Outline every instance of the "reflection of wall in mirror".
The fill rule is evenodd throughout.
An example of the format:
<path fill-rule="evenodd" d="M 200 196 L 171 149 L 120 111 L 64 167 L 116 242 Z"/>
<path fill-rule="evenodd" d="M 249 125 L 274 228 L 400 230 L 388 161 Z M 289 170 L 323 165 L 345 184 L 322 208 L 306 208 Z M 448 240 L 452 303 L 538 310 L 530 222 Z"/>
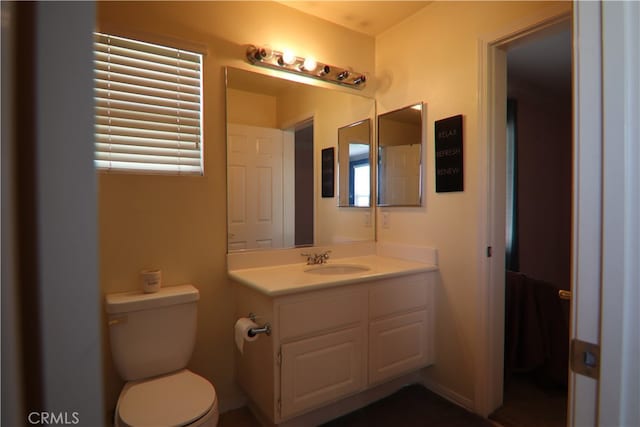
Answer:
<path fill-rule="evenodd" d="M 277 128 L 276 112 L 277 98 L 273 96 L 255 93 L 229 88 L 227 92 L 228 101 L 227 104 L 227 122 L 232 123 L 273 128 Z"/>
<path fill-rule="evenodd" d="M 323 148 L 337 147 L 337 129 L 368 117 L 372 117 L 375 113 L 375 103 L 370 99 L 347 93 L 325 90 L 310 87 L 306 87 L 299 90 L 286 93 L 278 100 L 278 121 L 283 125 L 299 119 L 301 112 L 312 112 L 314 117 L 315 170 L 316 180 L 315 245 L 324 245 L 349 241 L 370 241 L 374 239 L 373 228 L 365 224 L 362 210 L 346 209 L 338 209 L 338 202 L 336 198 L 319 198 L 320 192 L 321 178 L 320 153 Z"/>
<path fill-rule="evenodd" d="M 379 135 L 380 146 L 421 144 L 422 132 L 421 123 L 409 123 L 392 120 L 382 117 L 380 118 Z"/>

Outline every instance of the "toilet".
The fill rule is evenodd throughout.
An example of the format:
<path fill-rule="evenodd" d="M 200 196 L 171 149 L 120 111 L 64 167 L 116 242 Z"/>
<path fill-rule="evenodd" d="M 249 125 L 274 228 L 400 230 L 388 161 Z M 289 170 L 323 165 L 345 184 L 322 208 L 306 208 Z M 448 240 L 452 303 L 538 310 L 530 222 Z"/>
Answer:
<path fill-rule="evenodd" d="M 130 292 L 106 295 L 106 303 L 113 361 L 121 378 L 127 382 L 120 393 L 114 416 L 114 426 L 119 427 L 160 426 L 216 427 L 219 417 L 216 393 L 212 384 L 202 377 L 186 369 L 194 347 L 196 334 L 198 290 L 191 285 L 164 287 L 154 293 Z"/>

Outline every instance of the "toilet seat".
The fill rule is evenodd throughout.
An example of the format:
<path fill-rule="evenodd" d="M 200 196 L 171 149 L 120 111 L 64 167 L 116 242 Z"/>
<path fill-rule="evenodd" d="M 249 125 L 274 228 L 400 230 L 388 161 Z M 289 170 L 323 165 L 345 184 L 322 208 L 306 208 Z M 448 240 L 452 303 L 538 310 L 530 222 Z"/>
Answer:
<path fill-rule="evenodd" d="M 216 402 L 215 388 L 205 379 L 185 369 L 168 375 L 127 383 L 121 393 L 118 403 L 117 416 L 123 424 L 131 426 L 185 426 L 193 423 L 209 413 Z"/>

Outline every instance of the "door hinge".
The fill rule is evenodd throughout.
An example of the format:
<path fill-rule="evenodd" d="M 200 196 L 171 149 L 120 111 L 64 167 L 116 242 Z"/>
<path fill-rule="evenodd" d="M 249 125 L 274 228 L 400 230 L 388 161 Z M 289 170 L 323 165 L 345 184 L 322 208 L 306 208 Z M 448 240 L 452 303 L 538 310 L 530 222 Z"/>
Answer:
<path fill-rule="evenodd" d="M 282 405 L 281 398 L 278 398 L 277 402 L 277 406 L 278 416 L 281 416 Z"/>
<path fill-rule="evenodd" d="M 281 349 L 277 352 L 276 362 L 279 368 L 282 364 L 282 354 Z"/>
<path fill-rule="evenodd" d="M 577 339 L 573 339 L 571 345 L 571 368 L 575 373 L 587 376 L 595 379 L 599 379 L 600 353 L 600 346 L 598 345 L 582 341 Z"/>
<path fill-rule="evenodd" d="M 492 248 L 493 247 L 489 246 L 488 245 L 486 253 L 488 258 L 492 257 Z"/>

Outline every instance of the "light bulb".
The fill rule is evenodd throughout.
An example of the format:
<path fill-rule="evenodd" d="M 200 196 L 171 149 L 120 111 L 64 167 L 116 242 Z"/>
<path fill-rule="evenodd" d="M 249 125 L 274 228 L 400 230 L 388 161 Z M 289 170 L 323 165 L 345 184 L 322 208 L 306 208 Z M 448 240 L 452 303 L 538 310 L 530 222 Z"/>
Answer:
<path fill-rule="evenodd" d="M 285 64 L 291 65 L 295 62 L 297 58 L 293 52 L 289 50 L 285 50 L 282 55 L 282 59 Z"/>
<path fill-rule="evenodd" d="M 303 69 L 309 72 L 313 72 L 316 68 L 317 64 L 316 60 L 312 57 L 309 57 L 304 60 L 303 67 Z"/>

